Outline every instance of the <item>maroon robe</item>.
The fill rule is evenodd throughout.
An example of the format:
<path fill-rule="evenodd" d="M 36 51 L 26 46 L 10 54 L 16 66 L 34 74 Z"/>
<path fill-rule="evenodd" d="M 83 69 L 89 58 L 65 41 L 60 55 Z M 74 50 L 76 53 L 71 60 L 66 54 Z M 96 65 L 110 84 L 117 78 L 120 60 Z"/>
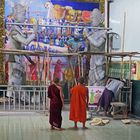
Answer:
<path fill-rule="evenodd" d="M 53 84 L 49 86 L 48 89 L 48 96 L 50 99 L 50 116 L 49 121 L 51 125 L 57 127 L 57 128 L 61 128 L 62 120 L 61 111 L 62 113 L 62 103 L 60 95 L 60 91 L 56 85 Z"/>

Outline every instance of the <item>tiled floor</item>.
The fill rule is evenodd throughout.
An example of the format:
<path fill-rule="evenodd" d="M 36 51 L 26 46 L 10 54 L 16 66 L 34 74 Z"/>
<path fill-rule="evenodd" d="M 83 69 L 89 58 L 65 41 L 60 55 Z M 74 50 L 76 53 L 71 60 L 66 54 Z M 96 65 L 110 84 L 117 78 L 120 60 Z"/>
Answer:
<path fill-rule="evenodd" d="M 14 113 L 16 112 L 10 113 L 0 113 L 0 140 L 139 140 L 140 138 L 140 127 L 135 124 L 124 125 L 121 121 L 117 120 L 111 120 L 110 123 L 104 126 L 91 126 L 89 125 L 89 121 L 87 121 L 87 127 L 88 125 L 89 129 L 84 130 L 81 128 L 81 124 L 77 124 L 79 125 L 79 129 L 77 130 L 73 130 L 68 128 L 73 126 L 73 124 L 68 118 L 69 112 L 67 111 L 63 111 L 63 124 L 62 126 L 67 129 L 63 131 L 59 131 L 51 130 L 49 128 L 48 118 L 44 115 L 36 113 Z"/>

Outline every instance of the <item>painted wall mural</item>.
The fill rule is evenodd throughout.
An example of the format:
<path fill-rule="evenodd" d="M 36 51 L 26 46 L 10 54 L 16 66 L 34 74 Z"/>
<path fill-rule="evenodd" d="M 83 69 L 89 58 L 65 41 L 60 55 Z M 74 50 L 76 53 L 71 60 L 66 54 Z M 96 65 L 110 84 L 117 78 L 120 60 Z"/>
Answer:
<path fill-rule="evenodd" d="M 25 34 L 25 38 L 28 39 L 29 43 L 22 43 L 22 48 L 17 49 L 22 49 L 33 51 L 47 51 L 55 53 L 59 52 L 63 53 L 68 52 L 87 51 L 87 47 L 83 33 L 84 26 L 85 27 L 93 26 L 91 24 L 90 16 L 93 9 L 99 9 L 101 5 L 97 2 L 78 2 L 67 0 L 47 0 L 49 1 L 43 0 L 28 0 L 30 1 L 22 0 L 5 0 L 5 20 L 6 32 L 7 36 L 5 40 L 6 44 L 6 48 L 11 48 L 10 38 L 11 31 L 13 27 L 17 27 L 24 36 Z M 52 80 L 54 76 L 58 76 L 62 81 L 65 77 L 66 71 L 73 71 L 70 69 L 69 59 L 65 57 L 50 58 L 50 62 L 47 62 L 46 58 L 42 57 L 32 57 L 28 58 L 27 56 L 22 58 L 25 66 L 23 71 L 26 71 L 26 80 L 40 81 L 47 79 L 45 81 Z M 16 16 L 13 13 L 13 9 L 19 4 L 23 5 L 26 10 L 24 17 L 26 19 L 22 22 L 17 20 Z M 74 59 L 76 60 L 72 60 L 72 66 L 75 68 L 77 64 L 77 58 Z M 60 75 L 56 74 L 58 70 L 57 65 L 59 64 L 59 70 L 61 69 Z M 30 36 L 35 33 L 36 31 L 36 35 L 29 40 Z M 9 63 L 9 56 L 6 56 L 6 59 Z M 34 60 L 35 65 L 29 62 Z M 7 71 L 7 80 L 10 76 Z M 19 19 L 21 11 L 19 11 L 18 17 Z M 8 71 L 11 69 L 7 65 Z M 15 23 L 15 26 L 9 23 Z M 73 73 L 69 75 L 74 76 Z M 27 25 L 21 25 L 25 23 Z M 49 68 L 51 70 L 46 70 Z M 73 79 L 72 77 L 68 79 Z M 66 66 L 68 69 L 66 70 Z M 74 27 L 77 26 L 77 28 Z M 44 78 L 46 79 L 41 79 Z"/>
<path fill-rule="evenodd" d="M 6 34 L 5 43 L 6 49 L 14 49 L 34 51 L 44 51 L 56 53 L 63 53 L 67 52 L 74 53 L 81 51 L 87 51 L 94 50 L 93 47 L 94 45 L 95 50 L 104 51 L 97 45 L 102 46 L 101 41 L 99 45 L 97 39 L 101 36 L 104 40 L 105 43 L 106 32 L 98 30 L 98 35 L 93 35 L 97 32 L 91 28 L 96 25 L 96 21 L 100 20 L 97 26 L 100 26 L 102 23 L 103 14 L 100 14 L 101 18 L 95 11 L 95 16 L 93 16 L 93 11 L 96 10 L 100 12 L 101 4 L 99 1 L 93 1 L 83 2 L 68 0 L 40 0 L 28 0 L 30 1 L 22 0 L 5 0 L 5 20 Z M 22 66 L 17 70 L 25 73 L 25 77 L 19 84 L 23 84 L 26 82 L 23 80 L 30 81 L 36 81 L 40 82 L 43 81 L 48 82 L 52 81 L 54 77 L 58 77 L 62 80 L 76 81 L 80 74 L 78 66 L 78 58 L 76 57 L 71 58 L 65 57 L 56 57 L 36 56 L 38 57 L 32 56 L 22 55 L 22 58 L 18 56 L 19 60 L 22 60 Z M 6 75 L 8 82 L 13 84 L 13 81 L 9 82 L 11 70 L 11 65 L 9 65 L 9 59 L 11 59 L 11 55 L 6 55 L 5 59 L 7 63 L 7 71 Z M 87 57 L 85 57 L 83 62 L 85 67 L 84 70 L 84 75 L 88 81 L 89 74 L 90 73 L 86 72 L 90 64 L 90 71 L 93 65 L 88 63 Z M 91 79 L 92 81 L 90 85 L 99 85 L 100 83 Z M 18 8 L 19 4 L 23 6 L 26 11 L 23 16 L 22 8 Z M 15 36 L 15 30 L 20 35 L 20 39 L 18 41 L 17 33 Z M 15 14 L 13 14 L 16 7 L 19 11 Z M 96 41 L 97 46 L 91 41 L 92 40 Z M 11 44 L 11 41 L 14 37 L 15 41 Z M 23 18 L 24 16 L 24 20 L 18 20 Z M 89 39 L 89 34 L 92 35 Z M 20 68 L 23 67 L 23 72 Z M 98 72 L 100 69 L 98 65 Z M 14 45 L 15 42 L 18 45 Z M 67 73 L 71 76 L 70 78 Z M 14 82 L 17 81 L 19 80 L 14 80 Z M 90 44 L 86 42 L 90 42 Z M 102 77 L 104 78 L 104 74 Z"/>

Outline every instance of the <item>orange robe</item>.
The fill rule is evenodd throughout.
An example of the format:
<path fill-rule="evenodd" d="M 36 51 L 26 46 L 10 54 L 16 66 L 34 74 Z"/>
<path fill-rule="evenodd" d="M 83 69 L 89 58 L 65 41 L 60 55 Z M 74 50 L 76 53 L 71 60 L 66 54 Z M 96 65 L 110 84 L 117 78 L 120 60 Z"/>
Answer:
<path fill-rule="evenodd" d="M 71 96 L 70 109 L 70 117 L 69 119 L 76 122 L 85 122 L 86 120 L 86 114 L 87 100 L 88 88 L 83 85 L 76 85 L 69 91 L 71 92 Z"/>

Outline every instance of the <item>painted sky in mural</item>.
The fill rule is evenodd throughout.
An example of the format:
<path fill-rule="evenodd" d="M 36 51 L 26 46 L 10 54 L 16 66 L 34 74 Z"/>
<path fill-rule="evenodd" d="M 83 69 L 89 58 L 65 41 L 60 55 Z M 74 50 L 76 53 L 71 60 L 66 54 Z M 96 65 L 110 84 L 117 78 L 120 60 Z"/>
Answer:
<path fill-rule="evenodd" d="M 5 0 L 5 14 L 6 16 L 10 14 L 11 14 L 12 10 L 12 6 L 13 8 L 15 3 L 20 3 L 28 7 L 30 9 L 28 9 L 30 13 L 27 13 L 31 15 L 29 16 L 41 16 L 45 18 L 45 17 L 47 13 L 47 9 L 45 4 L 47 4 L 47 2 L 51 2 L 54 5 L 60 5 L 64 7 L 68 6 L 71 7 L 76 10 L 82 10 L 82 11 L 84 10 L 91 11 L 95 8 L 99 8 L 99 3 L 85 2 L 74 2 L 70 0 Z M 35 11 L 36 12 L 38 11 L 39 14 L 37 15 L 35 15 Z"/>

